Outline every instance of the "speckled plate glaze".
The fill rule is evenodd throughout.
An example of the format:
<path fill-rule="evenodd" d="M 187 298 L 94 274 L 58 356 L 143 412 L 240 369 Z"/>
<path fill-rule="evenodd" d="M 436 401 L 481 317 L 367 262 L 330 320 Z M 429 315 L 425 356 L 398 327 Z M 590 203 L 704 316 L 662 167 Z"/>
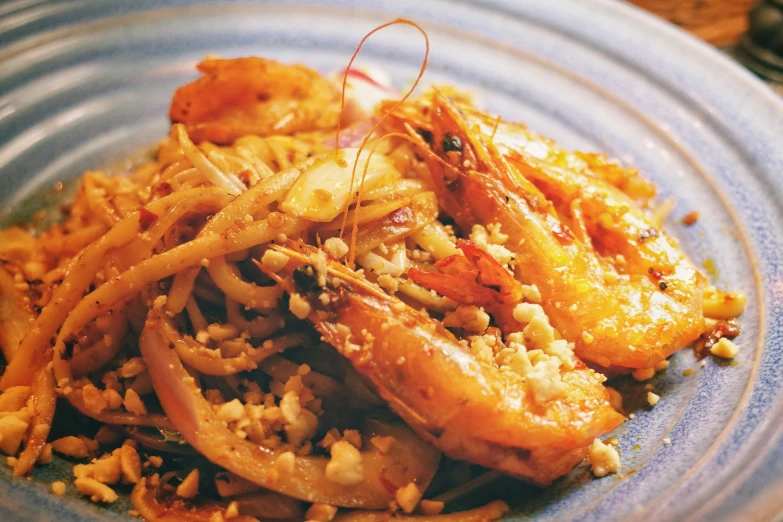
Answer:
<path fill-rule="evenodd" d="M 782 156 L 783 104 L 765 86 L 714 50 L 670 26 L 624 4 L 597 0 L 489 0 L 477 3 L 455 0 L 347 0 L 201 4 L 146 0 L 104 2 L 20 0 L 0 3 L 0 203 L 14 207 L 38 188 L 117 159 L 165 136 L 167 106 L 174 88 L 195 76 L 193 64 L 209 52 L 229 57 L 255 54 L 306 63 L 326 72 L 345 65 L 360 37 L 377 25 L 401 15 L 423 23 L 432 41 L 428 81 L 449 81 L 477 91 L 489 109 L 523 122 L 571 147 L 602 151 L 640 168 L 660 186 L 663 197 L 676 196 L 677 206 L 669 226 L 698 264 L 712 259 L 717 267 L 714 282 L 729 289 L 744 289 L 749 299 L 736 367 L 709 360 L 703 368 L 688 349 L 676 354 L 669 369 L 653 382 L 662 399 L 652 411 L 639 405 L 634 418 L 618 429 L 624 474 L 587 481 L 584 466 L 545 492 L 520 487 L 520 499 L 508 519 L 545 521 L 676 520 L 773 520 L 783 507 L 783 371 L 783 263 Z M 48 482 L 70 474 L 68 463 L 58 460 L 35 471 L 35 481 L 12 480 L 7 470 L 0 470 L 0 520 L 128 520 L 126 501 L 109 508 L 97 507 L 71 491 L 63 498 L 48 493 Z M 398 28 L 380 34 L 366 46 L 361 61 L 386 67 L 400 86 L 414 78 L 424 49 L 420 38 L 414 31 Z M 694 209 L 702 216 L 695 226 L 684 229 L 678 220 Z"/>

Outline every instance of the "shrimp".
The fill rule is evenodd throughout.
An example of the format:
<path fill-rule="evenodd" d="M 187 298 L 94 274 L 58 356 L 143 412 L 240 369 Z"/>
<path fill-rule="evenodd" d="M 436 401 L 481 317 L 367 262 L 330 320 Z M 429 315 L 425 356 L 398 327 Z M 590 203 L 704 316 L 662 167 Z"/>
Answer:
<path fill-rule="evenodd" d="M 493 317 L 495 321 L 506 335 L 522 330 L 521 325 L 513 318 L 513 307 L 523 299 L 522 286 L 508 271 L 486 252 L 470 241 L 459 239 L 456 245 L 463 254 L 449 256 L 436 263 L 434 267 L 442 273 L 411 268 L 408 273 L 409 278 L 420 285 L 433 290 L 459 303 L 483 306 Z"/>
<path fill-rule="evenodd" d="M 596 437 L 616 427 L 624 419 L 608 404 L 608 394 L 601 384 L 603 377 L 578 362 L 571 370 L 563 370 L 564 392 L 545 402 L 535 400 L 531 385 L 520 375 L 479 360 L 438 321 L 388 295 L 359 275 L 333 260 L 318 275 L 310 262 L 314 249 L 301 245 L 302 252 L 278 246 L 271 247 L 289 257 L 286 265 L 275 274 L 258 262 L 258 267 L 275 279 L 293 298 L 306 300 L 309 319 L 327 342 L 351 362 L 358 372 L 365 376 L 394 411 L 425 439 L 450 456 L 501 470 L 544 486 L 570 470 L 585 456 L 585 447 Z"/>
<path fill-rule="evenodd" d="M 575 343 L 575 352 L 580 358 L 607 367 L 648 368 L 696 339 L 703 330 L 702 297 L 705 279 L 672 238 L 653 224 L 627 193 L 588 169 L 572 170 L 533 158 L 510 139 L 512 126 L 507 124 L 502 143 L 493 143 L 493 137 L 484 133 L 486 122 L 442 96 L 434 96 L 424 123 L 420 114 L 407 129 L 414 139 L 434 153 L 426 158 L 433 186 L 442 208 L 467 232 L 475 224 L 499 224 L 509 240 L 504 245 L 514 253 L 515 277 L 522 283 L 537 286 L 542 296 L 542 305 L 552 324 L 565 339 Z M 411 113 L 410 106 L 397 117 L 402 118 Z"/>
<path fill-rule="evenodd" d="M 298 132 L 334 129 L 338 121 L 340 109 L 340 92 L 335 84 L 323 78 L 316 72 L 302 65 L 285 65 L 270 59 L 251 57 L 232 59 L 208 59 L 198 64 L 197 69 L 205 75 L 193 82 L 179 88 L 174 94 L 169 114 L 172 123 L 184 123 L 189 135 L 195 142 L 208 141 L 225 144 L 245 135 L 291 134 Z"/>

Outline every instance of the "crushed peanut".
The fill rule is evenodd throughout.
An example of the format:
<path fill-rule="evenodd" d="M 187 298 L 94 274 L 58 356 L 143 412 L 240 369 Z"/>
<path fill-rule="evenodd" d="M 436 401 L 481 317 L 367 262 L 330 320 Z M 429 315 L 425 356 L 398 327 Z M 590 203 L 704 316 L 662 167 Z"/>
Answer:
<path fill-rule="evenodd" d="M 392 436 L 381 436 L 375 435 L 370 440 L 371 445 L 375 447 L 381 454 L 388 454 L 395 442 L 395 438 Z"/>
<path fill-rule="evenodd" d="M 306 319 L 311 312 L 311 306 L 307 300 L 297 293 L 291 293 L 289 301 L 289 309 L 297 318 L 302 319 Z"/>
<path fill-rule="evenodd" d="M 423 494 L 416 485 L 416 484 L 412 482 L 397 490 L 395 494 L 395 499 L 400 507 L 405 513 L 410 514 L 415 510 L 421 499 Z"/>
<path fill-rule="evenodd" d="M 59 496 L 63 496 L 66 492 L 67 488 L 65 482 L 61 481 L 54 481 L 51 485 L 51 489 L 52 493 Z"/>
<path fill-rule="evenodd" d="M 141 460 L 136 448 L 130 444 L 126 443 L 119 449 L 119 453 L 123 483 L 130 483 L 135 484 L 139 482 L 141 478 Z"/>
<path fill-rule="evenodd" d="M 80 493 L 90 496 L 91 500 L 95 502 L 114 503 L 118 498 L 116 492 L 108 486 L 92 478 L 77 478 L 74 483 Z"/>
<path fill-rule="evenodd" d="M 485 312 L 483 308 L 472 305 L 458 306 L 456 310 L 452 312 L 447 312 L 443 320 L 443 325 L 447 327 L 456 328 L 460 328 L 470 332 L 482 333 L 488 328 L 490 319 L 489 315 Z"/>
<path fill-rule="evenodd" d="M 125 394 L 124 405 L 127 411 L 133 413 L 137 415 L 147 415 L 147 410 L 145 405 L 136 391 L 132 389 L 127 389 Z"/>
<path fill-rule="evenodd" d="M 347 244 L 340 238 L 335 237 L 333 238 L 328 238 L 324 243 L 323 248 L 329 255 L 338 260 L 342 258 L 349 252 L 349 248 Z"/>
<path fill-rule="evenodd" d="M 588 458 L 590 462 L 593 474 L 597 477 L 602 477 L 611 473 L 615 473 L 619 470 L 620 466 L 619 454 L 615 448 L 595 438 L 588 450 Z"/>
<path fill-rule="evenodd" d="M 358 449 L 347 441 L 342 440 L 334 443 L 330 446 L 331 459 L 327 465 L 325 474 L 328 480 L 346 486 L 354 485 L 358 484 L 364 480 L 364 472 L 361 455 Z"/>
<path fill-rule="evenodd" d="M 710 349 L 710 352 L 714 355 L 721 358 L 730 359 L 736 356 L 739 350 L 739 346 L 732 341 L 722 336 Z"/>
<path fill-rule="evenodd" d="M 86 458 L 91 451 L 84 438 L 72 436 L 66 436 L 52 442 L 52 449 L 56 452 L 68 456 L 76 458 Z"/>
<path fill-rule="evenodd" d="M 176 492 L 177 496 L 188 499 L 194 498 L 198 494 L 199 478 L 199 469 L 193 469 L 177 487 Z"/>
<path fill-rule="evenodd" d="M 0 418 L 0 448 L 6 455 L 15 455 L 18 451 L 29 425 L 29 423 L 13 415 L 11 415 Z"/>
<path fill-rule="evenodd" d="M 337 507 L 330 505 L 316 502 L 306 511 L 305 517 L 307 521 L 324 522 L 329 522 L 333 519 L 337 512 Z"/>
<path fill-rule="evenodd" d="M 419 504 L 419 510 L 423 515 L 428 516 L 435 516 L 441 513 L 445 506 L 444 502 L 438 501 L 428 500 L 424 499 Z"/>

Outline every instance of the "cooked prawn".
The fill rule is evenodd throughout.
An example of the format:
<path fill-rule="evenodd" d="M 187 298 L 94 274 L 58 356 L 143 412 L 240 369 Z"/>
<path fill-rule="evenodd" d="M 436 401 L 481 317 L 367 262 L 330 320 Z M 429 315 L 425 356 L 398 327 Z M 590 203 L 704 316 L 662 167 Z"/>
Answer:
<path fill-rule="evenodd" d="M 374 386 L 389 406 L 423 437 L 433 443 L 448 455 L 505 471 L 540 484 L 547 484 L 572 469 L 584 456 L 584 448 L 597 436 L 616 427 L 624 418 L 609 406 L 607 393 L 601 384 L 603 378 L 580 363 L 562 375 L 566 390 L 562 395 L 542 404 L 535 401 L 530 386 L 522 376 L 479 361 L 440 322 L 388 295 L 352 271 L 333 261 L 327 262 L 326 286 L 320 286 L 306 255 L 288 248 L 272 247 L 288 256 L 289 261 L 278 273 L 272 273 L 259 264 L 291 294 L 299 294 L 310 306 L 309 318 L 325 340 L 350 361 Z M 305 252 L 313 252 L 311 248 L 301 246 Z"/>
<path fill-rule="evenodd" d="M 572 171 L 540 160 L 533 166 L 529 155 L 509 141 L 503 145 L 504 153 L 482 129 L 482 122 L 443 96 L 434 96 L 425 124 L 420 114 L 407 129 L 421 144 L 430 147 L 437 157 L 426 157 L 440 205 L 465 231 L 475 224 L 499 224 L 508 238 L 506 245 L 514 253 L 515 275 L 523 283 L 536 285 L 542 296 L 542 304 L 554 327 L 568 340 L 575 343 L 577 356 L 604 366 L 643 368 L 653 365 L 697 338 L 703 329 L 702 296 L 705 279 L 670 236 L 650 222 L 631 197 L 607 181 L 585 171 Z M 429 144 L 414 130 L 413 125 L 428 132 Z"/>
<path fill-rule="evenodd" d="M 245 135 L 293 134 L 297 132 L 332 129 L 337 125 L 340 109 L 340 95 L 337 86 L 303 65 L 285 65 L 270 59 L 250 57 L 233 59 L 208 59 L 198 64 L 198 70 L 205 75 L 193 82 L 181 87 L 175 92 L 169 114 L 172 123 L 184 123 L 188 133 L 196 143 L 207 140 L 218 143 L 229 143 Z"/>

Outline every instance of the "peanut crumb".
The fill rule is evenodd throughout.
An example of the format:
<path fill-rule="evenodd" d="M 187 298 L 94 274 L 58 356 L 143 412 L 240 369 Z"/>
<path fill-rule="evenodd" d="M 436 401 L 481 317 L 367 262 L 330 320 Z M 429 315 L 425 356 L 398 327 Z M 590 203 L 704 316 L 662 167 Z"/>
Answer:
<path fill-rule="evenodd" d="M 188 499 L 194 498 L 198 494 L 199 476 L 199 469 L 193 469 L 176 489 L 176 494 L 180 497 Z"/>
<path fill-rule="evenodd" d="M 61 481 L 54 481 L 51 485 L 51 489 L 52 493 L 56 495 L 61 496 L 65 494 L 67 488 L 65 482 Z"/>

